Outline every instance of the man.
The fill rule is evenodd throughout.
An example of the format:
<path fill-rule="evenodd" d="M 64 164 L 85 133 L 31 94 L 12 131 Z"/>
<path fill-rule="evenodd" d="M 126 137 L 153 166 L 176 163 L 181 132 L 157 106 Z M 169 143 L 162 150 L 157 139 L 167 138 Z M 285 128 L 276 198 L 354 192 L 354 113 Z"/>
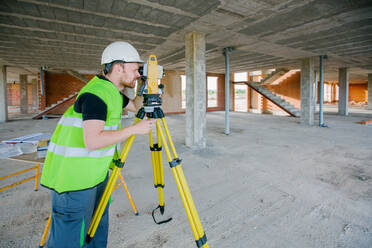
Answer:
<path fill-rule="evenodd" d="M 143 62 L 135 48 L 126 42 L 114 42 L 104 49 L 101 62 L 104 67 L 103 75 L 95 76 L 79 93 L 75 104 L 66 111 L 58 124 L 49 144 L 48 151 L 45 161 L 41 179 L 41 184 L 51 190 L 52 206 L 52 218 L 50 236 L 48 243 L 48 248 L 59 247 L 106 247 L 108 232 L 108 205 L 105 210 L 94 237 L 89 244 L 86 244 L 85 239 L 93 213 L 98 204 L 108 179 L 108 171 L 116 152 L 116 144 L 135 134 L 147 134 L 153 125 L 153 120 L 142 120 L 135 125 L 125 128 L 121 128 L 121 117 L 124 109 L 134 112 L 141 106 L 134 101 L 130 100 L 120 92 L 126 87 L 134 88 L 139 74 L 139 63 Z"/>

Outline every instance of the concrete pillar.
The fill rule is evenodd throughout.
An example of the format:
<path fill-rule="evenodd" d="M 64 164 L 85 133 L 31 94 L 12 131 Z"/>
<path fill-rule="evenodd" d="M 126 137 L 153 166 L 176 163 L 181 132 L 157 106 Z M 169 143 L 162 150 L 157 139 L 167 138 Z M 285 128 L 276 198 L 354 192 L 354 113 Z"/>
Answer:
<path fill-rule="evenodd" d="M 28 96 L 27 79 L 27 75 L 20 75 L 20 110 L 21 114 L 24 114 L 28 112 Z"/>
<path fill-rule="evenodd" d="M 372 110 L 372 73 L 370 74 L 368 74 L 368 109 Z"/>
<path fill-rule="evenodd" d="M 2 65 L 4 66 L 1 66 L 0 75 L 0 123 L 3 123 L 7 121 L 8 119 L 8 114 L 7 95 L 7 85 L 6 70 L 6 66 Z"/>
<path fill-rule="evenodd" d="M 339 68 L 339 94 L 338 113 L 339 115 L 343 115 L 347 116 L 348 114 L 348 106 L 349 86 L 349 76 L 348 69 L 346 68 Z"/>
<path fill-rule="evenodd" d="M 301 124 L 312 125 L 314 124 L 314 109 L 313 105 L 314 101 L 313 102 L 314 88 L 313 84 L 314 82 L 314 58 L 307 58 L 302 60 L 301 73 L 301 114 L 300 121 L 301 119 Z"/>
<path fill-rule="evenodd" d="M 205 35 L 197 32 L 190 32 L 185 35 L 185 47 L 186 69 L 186 136 L 185 140 L 186 146 L 197 148 L 205 148 L 206 144 L 206 78 L 205 55 Z"/>
<path fill-rule="evenodd" d="M 318 78 L 319 74 L 317 70 L 315 70 L 314 78 L 314 82 L 313 87 L 314 87 L 313 96 L 313 102 L 314 114 L 316 113 L 317 109 L 317 104 L 318 92 L 317 94 L 318 90 L 318 80 L 319 82 Z"/>
<path fill-rule="evenodd" d="M 38 106 L 38 87 L 37 89 L 38 85 L 37 80 L 35 77 L 33 80 L 32 78 L 32 109 L 33 111 L 37 110 Z"/>

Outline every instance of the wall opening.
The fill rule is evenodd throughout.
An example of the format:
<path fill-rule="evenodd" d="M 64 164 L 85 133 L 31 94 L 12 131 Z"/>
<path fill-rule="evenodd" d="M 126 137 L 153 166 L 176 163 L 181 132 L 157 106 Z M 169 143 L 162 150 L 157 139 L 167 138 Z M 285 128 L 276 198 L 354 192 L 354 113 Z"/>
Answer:
<path fill-rule="evenodd" d="M 245 112 L 249 111 L 248 110 L 248 86 L 246 85 L 234 84 L 234 111 Z M 234 82 L 243 82 L 248 81 L 248 72 L 237 72 L 239 73 L 234 73 Z"/>
<path fill-rule="evenodd" d="M 248 86 L 246 85 L 239 85 L 235 84 L 234 87 L 234 110 L 236 111 L 243 112 L 247 112 L 248 110 L 248 104 L 247 100 L 248 92 Z"/>
<path fill-rule="evenodd" d="M 208 76 L 207 79 L 208 101 L 207 106 L 210 107 L 216 107 L 218 106 L 217 93 L 218 86 L 217 81 L 218 81 L 218 77 L 216 77 Z"/>
<path fill-rule="evenodd" d="M 238 73 L 234 73 L 234 82 L 241 82 L 248 81 L 247 79 L 248 73 L 246 72 L 240 72 Z"/>

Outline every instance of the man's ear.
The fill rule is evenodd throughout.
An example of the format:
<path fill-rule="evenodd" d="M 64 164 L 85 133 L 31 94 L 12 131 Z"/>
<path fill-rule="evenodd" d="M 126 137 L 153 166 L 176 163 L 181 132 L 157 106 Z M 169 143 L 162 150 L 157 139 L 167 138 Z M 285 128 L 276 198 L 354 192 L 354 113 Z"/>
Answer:
<path fill-rule="evenodd" d="M 114 66 L 113 70 L 116 72 L 121 72 L 121 67 L 119 63 L 115 63 Z"/>
<path fill-rule="evenodd" d="M 120 64 L 118 63 L 114 63 L 112 66 L 112 72 L 117 72 L 115 73 L 120 72 L 121 68 L 120 69 Z"/>

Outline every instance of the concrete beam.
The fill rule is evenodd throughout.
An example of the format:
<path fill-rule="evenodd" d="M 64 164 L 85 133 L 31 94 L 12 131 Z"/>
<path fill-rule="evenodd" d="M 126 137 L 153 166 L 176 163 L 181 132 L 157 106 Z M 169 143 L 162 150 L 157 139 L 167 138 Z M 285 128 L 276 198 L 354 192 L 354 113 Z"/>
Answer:
<path fill-rule="evenodd" d="M 314 85 L 314 59 L 312 56 L 311 58 L 307 58 L 302 60 L 301 73 L 301 114 L 300 121 L 301 119 L 301 124 L 312 125 L 314 124 L 314 111 L 313 102 L 314 88 L 313 83 Z"/>
<path fill-rule="evenodd" d="M 348 107 L 349 87 L 349 73 L 347 68 L 339 68 L 339 95 L 338 110 L 338 114 L 341 115 L 347 116 L 348 114 Z"/>
<path fill-rule="evenodd" d="M 372 73 L 370 74 L 368 74 L 368 109 L 372 110 Z"/>
<path fill-rule="evenodd" d="M 186 74 L 186 135 L 185 142 L 187 146 L 199 149 L 206 147 L 206 84 L 205 39 L 205 35 L 197 32 L 190 32 L 185 35 L 185 44 Z"/>
<path fill-rule="evenodd" d="M 77 8 L 63 5 L 56 3 L 39 1 L 37 0 L 21 0 L 21 2 L 29 3 L 44 6 L 56 8 L 60 10 L 60 11 L 64 11 L 77 12 L 83 14 L 89 14 L 98 16 L 103 17 L 107 19 L 115 19 L 118 21 L 122 20 L 120 21 L 134 22 L 140 24 L 150 25 L 160 27 L 167 27 L 169 26 L 150 22 L 145 20 L 140 20 L 136 19 L 118 15 L 114 15 L 109 13 L 88 10 L 81 8 Z M 124 2 L 121 4 L 125 4 Z"/>
<path fill-rule="evenodd" d="M 8 114 L 7 95 L 7 87 L 6 70 L 6 66 L 4 65 L 1 66 L 0 75 L 0 123 L 3 123 L 7 121 L 8 119 Z"/>

